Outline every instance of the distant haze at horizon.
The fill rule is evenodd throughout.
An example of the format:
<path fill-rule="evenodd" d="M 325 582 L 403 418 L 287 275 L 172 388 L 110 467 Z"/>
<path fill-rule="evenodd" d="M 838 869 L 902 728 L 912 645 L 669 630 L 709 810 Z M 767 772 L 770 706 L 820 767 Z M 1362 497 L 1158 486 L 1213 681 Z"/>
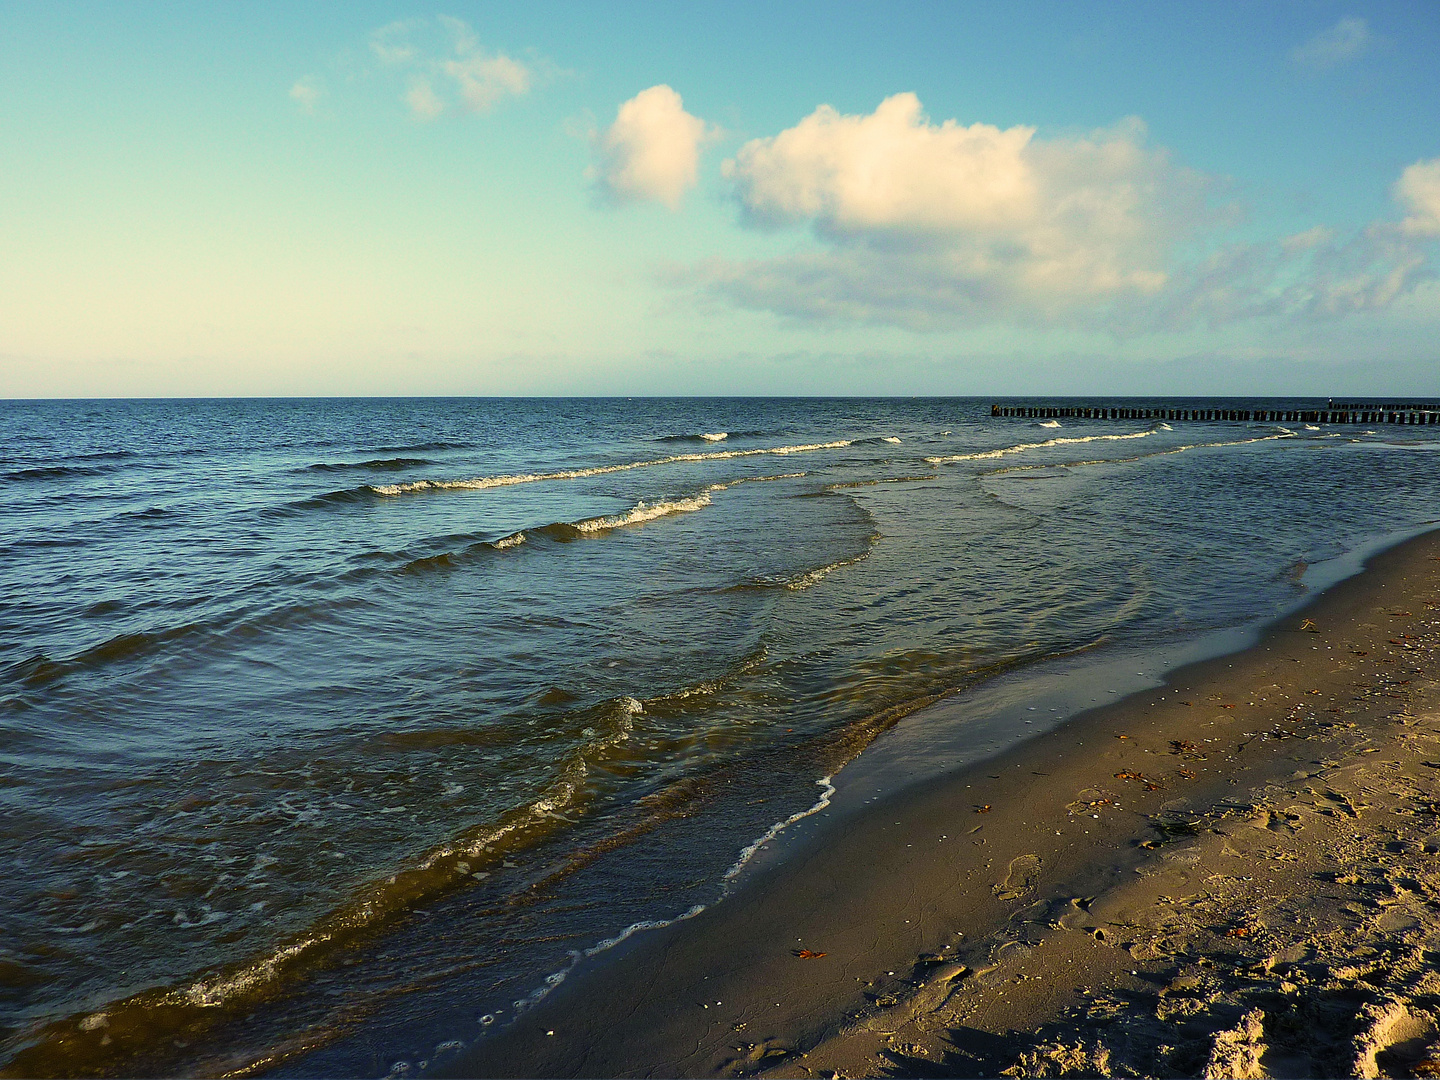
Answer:
<path fill-rule="evenodd" d="M 14 3 L 0 13 L 0 398 L 306 396 L 1421 396 L 1440 394 L 1440 81 L 1440 8 L 1412 3 L 1319 1 L 1303 5 L 847 5 L 610 6 L 372 3 L 299 10 L 273 2 L 222 10 Z"/>

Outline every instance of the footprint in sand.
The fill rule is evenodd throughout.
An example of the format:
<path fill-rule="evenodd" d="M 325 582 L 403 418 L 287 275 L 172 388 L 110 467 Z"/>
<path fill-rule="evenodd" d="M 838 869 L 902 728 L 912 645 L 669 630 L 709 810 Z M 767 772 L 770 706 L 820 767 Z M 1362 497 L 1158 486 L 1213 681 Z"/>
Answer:
<path fill-rule="evenodd" d="M 1390 997 L 1363 1007 L 1357 1019 L 1363 1026 L 1352 1042 L 1354 1054 L 1350 1075 L 1362 1078 L 1401 1075 L 1435 1075 L 1440 1063 L 1436 1056 L 1437 1025 L 1432 1014 L 1405 1001 Z"/>
<path fill-rule="evenodd" d="M 1038 883 L 1042 860 L 1035 854 L 1026 854 L 1018 857 L 1009 863 L 1008 874 L 1004 881 L 994 886 L 995 895 L 1001 900 L 1011 900 L 1019 898 L 1035 888 Z"/>

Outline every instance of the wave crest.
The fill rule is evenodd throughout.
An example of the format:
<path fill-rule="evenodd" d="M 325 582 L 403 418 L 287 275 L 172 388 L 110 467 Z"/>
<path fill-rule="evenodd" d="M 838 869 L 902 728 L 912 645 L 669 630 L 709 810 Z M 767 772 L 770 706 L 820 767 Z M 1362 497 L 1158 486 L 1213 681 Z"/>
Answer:
<path fill-rule="evenodd" d="M 669 464 L 699 462 L 761 456 L 783 456 L 852 446 L 852 439 L 827 442 L 752 449 L 679 454 L 633 462 L 543 473 L 510 474 L 457 480 L 423 480 L 391 485 L 368 485 L 368 490 L 378 495 L 391 497 L 428 490 L 480 490 L 547 481 L 576 479 L 616 473 Z"/>
<path fill-rule="evenodd" d="M 1063 445 L 1081 444 L 1099 441 L 1120 441 L 1144 438 L 1158 433 L 1158 429 L 1153 428 L 1143 431 L 1124 434 L 1111 434 L 1077 437 L 1058 437 L 1034 443 L 1023 443 L 1000 449 L 969 454 L 929 457 L 923 459 L 927 464 L 945 464 L 963 461 L 997 459 L 1011 454 Z"/>

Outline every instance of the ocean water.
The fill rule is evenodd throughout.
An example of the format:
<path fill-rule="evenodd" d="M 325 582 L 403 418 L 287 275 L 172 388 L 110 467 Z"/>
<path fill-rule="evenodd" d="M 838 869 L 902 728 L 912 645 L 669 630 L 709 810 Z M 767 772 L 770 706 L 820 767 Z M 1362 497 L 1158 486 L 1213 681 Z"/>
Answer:
<path fill-rule="evenodd" d="M 0 1070 L 28 1075 L 237 1073 L 413 1075 L 533 1002 L 577 960 L 647 926 L 722 900 L 756 841 L 823 802 L 830 778 L 898 721 L 931 703 L 1040 664 L 1262 620 L 1296 599 L 1304 566 L 1440 516 L 1440 428 L 994 419 L 979 399 L 0 401 L 0 927 Z M 1302 408 L 1313 402 L 1195 400 L 1173 407 Z"/>

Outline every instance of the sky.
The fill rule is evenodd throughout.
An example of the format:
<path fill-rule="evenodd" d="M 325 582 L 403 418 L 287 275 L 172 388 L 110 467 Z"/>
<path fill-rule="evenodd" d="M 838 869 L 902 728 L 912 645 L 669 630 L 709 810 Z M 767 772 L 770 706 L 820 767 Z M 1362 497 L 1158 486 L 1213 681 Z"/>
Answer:
<path fill-rule="evenodd" d="M 8 0 L 0 6 L 0 397 L 464 395 L 1440 394 L 1440 6 L 1431 2 L 983 3 L 356 3 L 86 4 Z"/>

